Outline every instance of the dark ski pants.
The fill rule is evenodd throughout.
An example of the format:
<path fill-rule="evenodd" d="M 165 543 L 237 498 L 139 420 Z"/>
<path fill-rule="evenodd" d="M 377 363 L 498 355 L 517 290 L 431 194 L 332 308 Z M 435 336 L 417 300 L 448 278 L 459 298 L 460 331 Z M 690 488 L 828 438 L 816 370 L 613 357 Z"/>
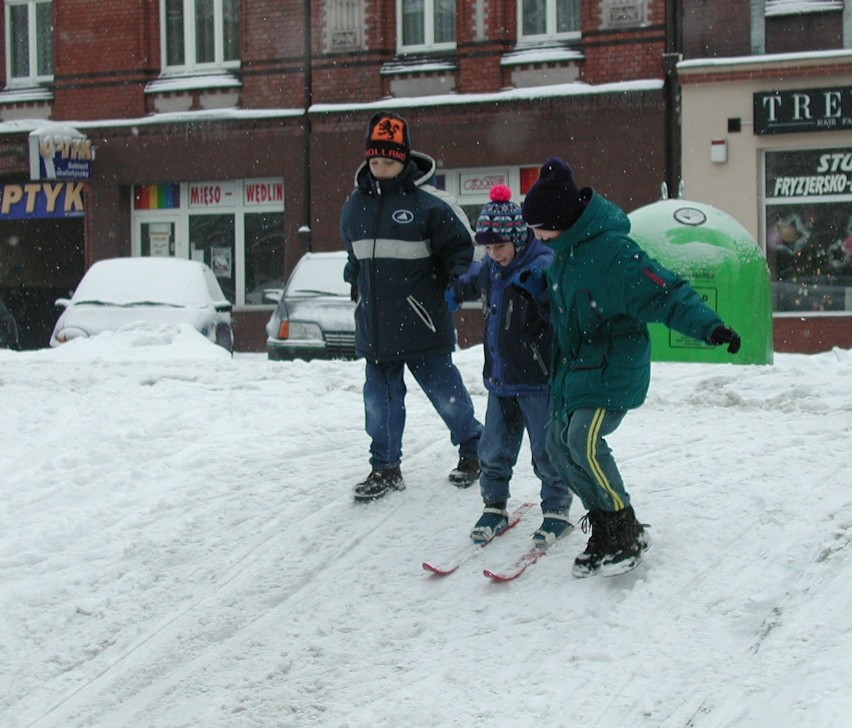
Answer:
<path fill-rule="evenodd" d="M 548 430 L 547 450 L 552 462 L 571 489 L 577 494 L 586 510 L 617 511 L 630 506 L 630 499 L 605 437 L 615 431 L 622 421 L 627 412 L 595 408 L 575 410 L 571 415 L 567 423 L 553 419 Z"/>

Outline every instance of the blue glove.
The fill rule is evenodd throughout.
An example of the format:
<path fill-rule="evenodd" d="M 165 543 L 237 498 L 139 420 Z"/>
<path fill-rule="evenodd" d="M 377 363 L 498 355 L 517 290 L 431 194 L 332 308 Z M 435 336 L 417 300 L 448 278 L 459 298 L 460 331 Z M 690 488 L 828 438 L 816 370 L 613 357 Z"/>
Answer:
<path fill-rule="evenodd" d="M 460 308 L 460 303 L 456 299 L 452 288 L 447 288 L 444 296 L 447 303 L 448 308 L 451 313 L 457 312 Z"/>
<path fill-rule="evenodd" d="M 528 293 L 533 299 L 537 299 L 546 289 L 546 281 L 543 272 L 534 267 L 517 273 L 516 273 L 512 280 L 513 284 L 524 292 Z"/>

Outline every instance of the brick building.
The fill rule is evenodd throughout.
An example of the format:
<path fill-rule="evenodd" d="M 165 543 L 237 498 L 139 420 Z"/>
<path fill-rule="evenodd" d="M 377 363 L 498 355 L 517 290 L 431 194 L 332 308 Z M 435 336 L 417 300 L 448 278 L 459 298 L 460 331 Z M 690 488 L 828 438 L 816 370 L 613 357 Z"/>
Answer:
<path fill-rule="evenodd" d="M 257 290 L 286 277 L 304 250 L 338 249 L 338 214 L 362 157 L 365 123 L 377 109 L 395 109 L 409 118 L 414 148 L 437 158 L 440 185 L 454 194 L 473 219 L 494 183 L 507 182 L 520 201 L 541 162 L 552 153 L 569 159 L 581 185 L 591 185 L 629 211 L 658 199 L 663 181 L 674 190 L 681 176 L 680 76 L 689 77 L 692 89 L 718 87 L 687 65 L 693 60 L 735 55 L 765 57 L 774 50 L 770 23 L 806 21 L 834 29 L 818 38 L 839 52 L 849 47 L 847 13 L 822 0 L 812 13 L 773 14 L 773 0 L 703 2 L 696 0 L 306 0 L 142 0 L 135 2 L 64 0 L 5 0 L 0 108 L 0 291 L 18 318 L 25 347 L 43 347 L 55 317 L 52 300 L 74 288 L 88 265 L 105 256 L 165 254 L 228 262 L 217 269 L 223 288 L 235 305 L 236 346 L 240 350 L 263 350 L 269 306 L 258 301 Z M 743 212 L 759 237 L 759 186 L 753 183 L 754 208 Z M 808 339 L 811 351 L 840 343 L 817 331 Z M 461 317 L 462 343 L 480 324 Z M 685 162 L 691 149 L 692 122 L 683 126 Z"/>

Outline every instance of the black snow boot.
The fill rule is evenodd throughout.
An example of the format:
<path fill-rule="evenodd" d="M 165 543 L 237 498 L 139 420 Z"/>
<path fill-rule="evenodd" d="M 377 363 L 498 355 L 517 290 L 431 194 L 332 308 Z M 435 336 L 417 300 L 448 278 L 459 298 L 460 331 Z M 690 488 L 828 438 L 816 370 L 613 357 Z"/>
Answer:
<path fill-rule="evenodd" d="M 585 533 L 591 532 L 585 551 L 578 555 L 575 559 L 572 572 L 575 577 L 582 578 L 595 574 L 600 567 L 601 561 L 607 552 L 608 542 L 608 535 L 604 512 L 599 510 L 592 510 L 580 519 L 581 530 Z"/>
<path fill-rule="evenodd" d="M 480 463 L 477 458 L 465 457 L 461 457 L 456 467 L 450 473 L 448 478 L 450 483 L 460 488 L 466 488 L 476 482 L 480 475 Z"/>
<path fill-rule="evenodd" d="M 375 500 L 382 497 L 392 490 L 403 490 L 405 486 L 399 466 L 389 469 L 374 471 L 362 482 L 357 484 L 354 488 L 354 499 L 357 501 L 368 501 Z"/>
<path fill-rule="evenodd" d="M 640 563 L 645 552 L 650 545 L 645 529 L 645 524 L 639 523 L 631 505 L 621 510 L 605 514 L 606 528 L 608 535 L 608 544 L 599 566 L 599 573 L 604 576 L 612 576 L 624 573 L 633 569 Z"/>

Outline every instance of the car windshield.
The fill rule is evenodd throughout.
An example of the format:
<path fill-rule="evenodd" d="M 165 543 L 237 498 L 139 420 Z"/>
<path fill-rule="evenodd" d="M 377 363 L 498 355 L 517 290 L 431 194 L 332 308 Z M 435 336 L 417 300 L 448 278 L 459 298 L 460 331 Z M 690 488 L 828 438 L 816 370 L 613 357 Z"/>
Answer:
<path fill-rule="evenodd" d="M 72 297 L 72 304 L 87 303 L 97 305 L 134 306 L 204 306 L 210 301 L 210 295 L 202 267 L 192 261 L 170 258 L 124 258 L 99 261 L 89 269 Z"/>
<path fill-rule="evenodd" d="M 306 255 L 301 259 L 288 284 L 286 296 L 322 296 L 349 297 L 350 293 L 350 285 L 343 280 L 343 271 L 346 261 L 346 253 Z"/>

